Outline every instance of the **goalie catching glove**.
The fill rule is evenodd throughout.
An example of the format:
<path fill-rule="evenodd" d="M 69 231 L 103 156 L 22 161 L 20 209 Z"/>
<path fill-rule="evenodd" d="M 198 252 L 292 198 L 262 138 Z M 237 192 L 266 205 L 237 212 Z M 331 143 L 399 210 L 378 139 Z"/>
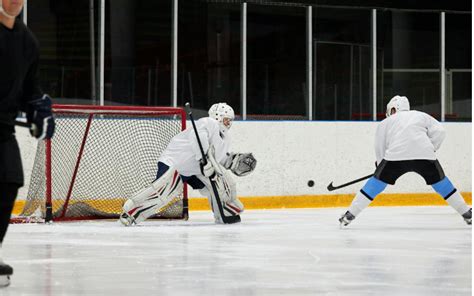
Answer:
<path fill-rule="evenodd" d="M 231 170 L 235 175 L 240 176 L 245 176 L 251 173 L 255 169 L 257 161 L 251 153 L 230 153 L 224 165 L 224 167 Z"/>

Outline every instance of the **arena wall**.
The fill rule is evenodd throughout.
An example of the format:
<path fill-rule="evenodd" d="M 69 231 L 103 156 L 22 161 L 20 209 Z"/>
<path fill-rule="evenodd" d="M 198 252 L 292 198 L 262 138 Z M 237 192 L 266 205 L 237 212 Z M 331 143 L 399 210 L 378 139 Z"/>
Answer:
<path fill-rule="evenodd" d="M 370 174 L 375 169 L 374 138 L 377 123 L 371 122 L 271 121 L 235 121 L 231 130 L 232 144 L 231 150 L 237 152 L 252 152 L 258 161 L 256 172 L 241 178 L 236 177 L 238 194 L 249 208 L 332 206 L 345 206 L 364 183 L 360 183 L 329 193 L 325 187 L 332 181 L 337 185 Z M 472 123 L 443 123 L 448 135 L 437 155 L 446 173 L 458 189 L 470 203 L 472 187 Z M 403 201 L 420 198 L 420 204 L 445 203 L 442 199 L 438 201 L 431 187 L 426 186 L 422 178 L 415 174 L 410 173 L 401 177 L 395 186 L 389 186 L 385 192 L 385 201 L 380 205 L 404 205 Z M 30 174 L 33 163 L 37 141 L 30 137 L 27 130 L 18 127 L 17 136 L 21 150 L 25 172 L 25 186 L 19 191 L 19 200 L 24 199 L 27 193 Z M 189 195 L 191 199 L 191 209 L 207 208 L 207 203 L 197 191 L 191 190 Z M 314 181 L 314 187 L 307 186 L 309 179 Z"/>

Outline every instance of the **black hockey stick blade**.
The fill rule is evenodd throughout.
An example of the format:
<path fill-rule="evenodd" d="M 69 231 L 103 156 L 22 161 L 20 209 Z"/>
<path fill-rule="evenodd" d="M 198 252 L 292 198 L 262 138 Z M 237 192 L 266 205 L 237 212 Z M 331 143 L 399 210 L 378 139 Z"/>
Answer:
<path fill-rule="evenodd" d="M 375 174 L 371 174 L 366 176 L 365 176 L 361 178 L 354 180 L 344 184 L 342 184 L 338 186 L 333 186 L 333 182 L 332 182 L 327 186 L 327 190 L 330 191 L 331 191 L 345 187 L 359 182 L 369 178 L 373 176 Z"/>
<path fill-rule="evenodd" d="M 332 191 L 336 189 L 337 189 L 337 188 L 333 186 L 333 182 L 332 182 L 327 186 L 327 190 L 330 191 Z"/>

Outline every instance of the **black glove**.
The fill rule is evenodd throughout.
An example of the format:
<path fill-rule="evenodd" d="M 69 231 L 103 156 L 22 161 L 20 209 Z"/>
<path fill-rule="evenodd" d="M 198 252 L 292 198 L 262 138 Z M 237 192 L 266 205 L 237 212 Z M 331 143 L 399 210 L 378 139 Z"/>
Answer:
<path fill-rule="evenodd" d="M 54 118 L 52 112 L 52 101 L 50 97 L 46 94 L 41 97 L 37 99 L 28 102 L 27 113 L 27 120 L 32 126 L 30 130 L 31 135 L 35 137 L 40 140 L 44 139 L 48 139 L 52 138 L 54 133 L 55 127 L 55 123 Z"/>

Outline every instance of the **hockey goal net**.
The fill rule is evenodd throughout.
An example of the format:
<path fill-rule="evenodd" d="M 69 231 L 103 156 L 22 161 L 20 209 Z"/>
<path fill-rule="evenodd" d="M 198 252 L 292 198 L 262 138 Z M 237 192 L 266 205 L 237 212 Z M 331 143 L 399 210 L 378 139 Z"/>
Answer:
<path fill-rule="evenodd" d="M 103 218 L 117 218 L 126 199 L 150 184 L 155 178 L 158 159 L 174 135 L 185 129 L 185 112 L 182 108 L 161 107 L 87 106 L 71 105 L 53 105 L 53 111 L 56 122 L 56 131 L 52 140 L 39 142 L 37 149 L 27 196 L 23 210 L 16 222 L 27 217 L 39 217 L 49 221 L 94 219 Z M 188 213 L 186 190 L 184 185 L 184 192 L 154 216 L 175 219 L 187 219 Z"/>

